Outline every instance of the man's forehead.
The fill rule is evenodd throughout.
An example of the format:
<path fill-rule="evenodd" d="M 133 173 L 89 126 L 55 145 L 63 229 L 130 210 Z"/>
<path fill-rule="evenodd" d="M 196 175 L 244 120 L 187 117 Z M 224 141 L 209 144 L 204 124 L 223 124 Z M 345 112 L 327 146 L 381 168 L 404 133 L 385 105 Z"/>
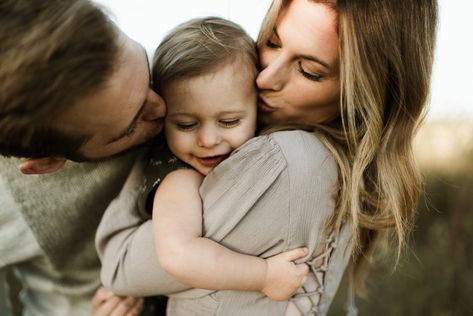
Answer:
<path fill-rule="evenodd" d="M 119 62 L 129 62 L 131 57 L 133 57 L 133 60 L 140 60 L 148 65 L 149 70 L 149 63 L 147 53 L 144 47 L 139 43 L 124 33 L 120 31 L 118 43 L 118 47 L 120 50 L 119 58 Z"/>
<path fill-rule="evenodd" d="M 124 94 L 137 95 L 142 95 L 146 94 L 150 84 L 150 71 L 149 64 L 146 52 L 143 46 L 124 34 L 123 33 L 120 37 L 119 47 L 120 51 L 119 56 L 116 62 L 115 69 L 113 73 L 110 77 L 105 88 L 113 91 L 111 93 L 113 98 L 117 97 L 122 98 Z"/>

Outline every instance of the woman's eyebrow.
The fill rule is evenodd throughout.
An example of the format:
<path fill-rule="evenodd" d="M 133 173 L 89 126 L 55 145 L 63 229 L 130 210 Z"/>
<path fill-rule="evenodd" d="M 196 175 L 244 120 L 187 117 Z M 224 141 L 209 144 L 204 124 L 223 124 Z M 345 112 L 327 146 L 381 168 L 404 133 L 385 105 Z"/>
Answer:
<path fill-rule="evenodd" d="M 276 36 L 279 41 L 280 39 L 280 37 L 276 28 L 277 27 L 273 27 L 273 32 L 275 36 Z"/>
<path fill-rule="evenodd" d="M 315 56 L 311 55 L 303 54 L 298 54 L 296 57 L 309 60 L 317 63 L 324 67 L 330 71 L 332 71 L 332 69 L 328 63 Z M 274 36 L 275 35 L 279 41 L 281 41 L 280 37 L 276 28 L 275 26 L 273 29 Z"/>
<path fill-rule="evenodd" d="M 326 68 L 330 71 L 331 71 L 331 66 L 330 68 L 329 64 L 314 56 L 310 55 L 300 54 L 302 55 L 298 55 L 297 57 L 318 63 L 319 64 Z"/>

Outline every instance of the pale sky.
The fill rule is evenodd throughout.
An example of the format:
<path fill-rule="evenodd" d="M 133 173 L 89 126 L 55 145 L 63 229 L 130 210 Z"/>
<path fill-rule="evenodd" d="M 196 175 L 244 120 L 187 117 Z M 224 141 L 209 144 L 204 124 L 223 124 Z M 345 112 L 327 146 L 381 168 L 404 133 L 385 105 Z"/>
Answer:
<path fill-rule="evenodd" d="M 470 15 L 473 11 L 473 0 L 439 0 L 440 8 L 440 22 L 432 85 L 431 108 L 429 114 L 429 119 L 466 119 L 473 120 L 473 41 L 471 37 L 473 30 L 473 20 Z M 195 17 L 213 15 L 226 18 L 240 24 L 252 37 L 256 37 L 263 17 L 272 0 L 177 0 L 169 1 L 147 0 L 95 0 L 109 8 L 117 23 L 128 35 L 142 44 L 150 55 L 168 31 L 178 24 Z"/>

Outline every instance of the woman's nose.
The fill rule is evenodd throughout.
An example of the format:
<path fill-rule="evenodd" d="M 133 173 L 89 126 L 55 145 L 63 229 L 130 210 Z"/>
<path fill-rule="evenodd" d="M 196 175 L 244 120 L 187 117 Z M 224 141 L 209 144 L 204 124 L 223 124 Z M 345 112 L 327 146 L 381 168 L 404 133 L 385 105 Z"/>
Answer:
<path fill-rule="evenodd" d="M 145 109 L 143 113 L 143 120 L 150 121 L 156 121 L 156 120 L 164 118 L 164 117 L 166 113 L 166 106 L 164 101 L 161 96 L 160 96 L 155 92 L 153 90 L 149 89 L 148 91 L 147 100 L 146 99 L 147 104 Z"/>
<path fill-rule="evenodd" d="M 277 58 L 267 63 L 263 68 L 257 77 L 256 82 L 258 89 L 263 90 L 271 90 L 278 91 L 282 89 L 287 76 L 286 70 L 283 65 L 282 61 Z"/>
<path fill-rule="evenodd" d="M 197 142 L 198 146 L 206 148 L 211 148 L 219 144 L 221 139 L 221 138 L 218 132 L 215 127 L 205 126 L 200 127 L 197 137 Z"/>

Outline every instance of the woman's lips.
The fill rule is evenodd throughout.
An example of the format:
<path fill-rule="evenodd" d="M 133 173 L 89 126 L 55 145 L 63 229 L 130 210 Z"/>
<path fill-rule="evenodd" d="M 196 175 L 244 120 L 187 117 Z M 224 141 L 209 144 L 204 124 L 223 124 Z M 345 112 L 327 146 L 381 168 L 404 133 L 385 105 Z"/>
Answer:
<path fill-rule="evenodd" d="M 217 156 L 197 158 L 200 164 L 206 167 L 213 167 L 217 165 L 227 157 L 229 155 L 217 155 Z"/>
<path fill-rule="evenodd" d="M 268 113 L 276 111 L 276 108 L 273 107 L 269 105 L 261 98 L 259 98 L 259 100 L 258 107 L 261 112 L 264 112 Z"/>

